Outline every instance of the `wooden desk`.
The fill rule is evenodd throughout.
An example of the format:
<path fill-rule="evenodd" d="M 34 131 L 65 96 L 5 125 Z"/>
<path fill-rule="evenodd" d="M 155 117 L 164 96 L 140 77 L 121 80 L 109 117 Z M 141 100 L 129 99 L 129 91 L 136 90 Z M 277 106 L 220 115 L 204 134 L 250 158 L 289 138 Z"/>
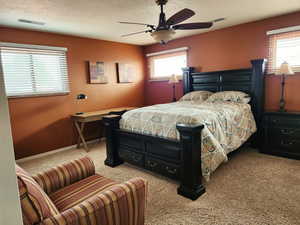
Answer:
<path fill-rule="evenodd" d="M 103 117 L 104 116 L 109 114 L 113 112 L 117 113 L 122 111 L 126 111 L 134 109 L 136 109 L 136 107 L 121 107 L 119 108 L 115 108 L 100 110 L 101 111 L 88 112 L 81 114 L 75 114 L 71 115 L 71 119 L 73 120 L 77 131 L 79 136 L 78 139 L 77 144 L 77 148 L 80 148 L 81 144 L 82 143 L 86 151 L 88 151 L 88 147 L 84 137 L 83 130 L 84 132 L 85 123 L 97 121 L 101 121 Z"/>

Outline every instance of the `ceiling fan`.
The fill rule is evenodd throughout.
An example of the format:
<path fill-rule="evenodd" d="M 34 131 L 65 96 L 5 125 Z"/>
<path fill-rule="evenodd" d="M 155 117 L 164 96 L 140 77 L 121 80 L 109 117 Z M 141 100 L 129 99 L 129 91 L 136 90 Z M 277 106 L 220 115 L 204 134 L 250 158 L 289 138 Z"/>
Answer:
<path fill-rule="evenodd" d="M 172 38 L 175 33 L 175 30 L 181 30 L 204 29 L 209 28 L 215 23 L 223 20 L 226 18 L 221 18 L 208 22 L 186 23 L 180 23 L 190 18 L 196 14 L 193 10 L 185 8 L 175 14 L 168 19 L 166 19 L 166 16 L 163 10 L 168 0 L 155 0 L 158 5 L 159 5 L 161 10 L 159 18 L 159 22 L 157 26 L 151 24 L 131 22 L 120 22 L 118 23 L 126 24 L 141 25 L 146 26 L 147 29 L 139 32 L 136 32 L 123 35 L 121 36 L 124 37 L 144 33 L 150 33 L 153 38 L 158 42 L 162 44 L 166 44 Z"/>

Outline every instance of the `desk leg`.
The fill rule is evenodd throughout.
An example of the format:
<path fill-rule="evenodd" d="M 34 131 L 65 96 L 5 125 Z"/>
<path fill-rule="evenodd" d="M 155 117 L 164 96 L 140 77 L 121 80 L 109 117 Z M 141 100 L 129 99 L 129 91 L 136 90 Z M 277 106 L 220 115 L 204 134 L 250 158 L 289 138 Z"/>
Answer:
<path fill-rule="evenodd" d="M 83 131 L 84 126 L 84 122 L 83 124 L 82 122 L 80 126 L 80 122 L 75 121 L 75 126 L 78 134 L 77 145 L 77 149 L 79 149 L 81 145 L 81 140 L 80 133 L 84 132 Z"/>
<path fill-rule="evenodd" d="M 79 124 L 76 120 L 75 122 L 75 126 L 77 130 L 79 135 L 77 144 L 77 148 L 80 148 L 81 141 L 82 142 L 84 147 L 86 151 L 88 151 L 88 147 L 84 138 L 83 133 L 85 123 L 83 122 L 82 122 L 80 127 Z"/>

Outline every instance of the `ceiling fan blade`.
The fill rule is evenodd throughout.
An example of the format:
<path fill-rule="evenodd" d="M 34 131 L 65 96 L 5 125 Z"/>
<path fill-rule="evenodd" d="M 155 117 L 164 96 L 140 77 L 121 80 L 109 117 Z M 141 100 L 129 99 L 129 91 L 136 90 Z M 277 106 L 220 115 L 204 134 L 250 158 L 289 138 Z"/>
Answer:
<path fill-rule="evenodd" d="M 210 21 L 214 23 L 219 22 L 225 20 L 227 18 L 220 18 L 216 19 L 212 21 Z"/>
<path fill-rule="evenodd" d="M 154 26 L 154 25 L 142 23 L 132 22 L 127 22 L 119 21 L 119 23 L 123 24 L 127 24 L 140 25 L 150 26 Z"/>
<path fill-rule="evenodd" d="M 195 15 L 195 12 L 189 9 L 185 8 L 186 9 L 183 9 L 175 14 L 169 18 L 166 22 L 167 25 L 172 25 L 177 24 L 184 21 L 188 19 L 194 15 Z"/>
<path fill-rule="evenodd" d="M 209 28 L 214 24 L 211 22 L 203 22 L 201 23 L 189 23 L 174 25 L 172 28 L 176 30 L 183 30 L 198 29 L 202 29 Z"/>
<path fill-rule="evenodd" d="M 136 32 L 123 35 L 121 35 L 121 37 L 125 37 L 133 35 L 143 33 L 147 33 L 152 31 L 150 30 L 146 30 L 144 31 Z"/>

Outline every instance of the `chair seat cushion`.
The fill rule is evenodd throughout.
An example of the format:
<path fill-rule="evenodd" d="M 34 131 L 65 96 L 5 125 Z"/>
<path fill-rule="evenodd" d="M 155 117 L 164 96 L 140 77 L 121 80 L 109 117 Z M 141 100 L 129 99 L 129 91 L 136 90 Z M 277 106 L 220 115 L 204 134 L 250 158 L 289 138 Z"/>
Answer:
<path fill-rule="evenodd" d="M 96 174 L 96 175 L 91 176 L 77 182 L 61 189 L 51 194 L 50 193 L 50 197 L 57 208 L 60 212 L 61 212 L 74 206 L 90 198 L 99 193 L 104 191 L 110 187 L 118 183 L 112 180 Z"/>

